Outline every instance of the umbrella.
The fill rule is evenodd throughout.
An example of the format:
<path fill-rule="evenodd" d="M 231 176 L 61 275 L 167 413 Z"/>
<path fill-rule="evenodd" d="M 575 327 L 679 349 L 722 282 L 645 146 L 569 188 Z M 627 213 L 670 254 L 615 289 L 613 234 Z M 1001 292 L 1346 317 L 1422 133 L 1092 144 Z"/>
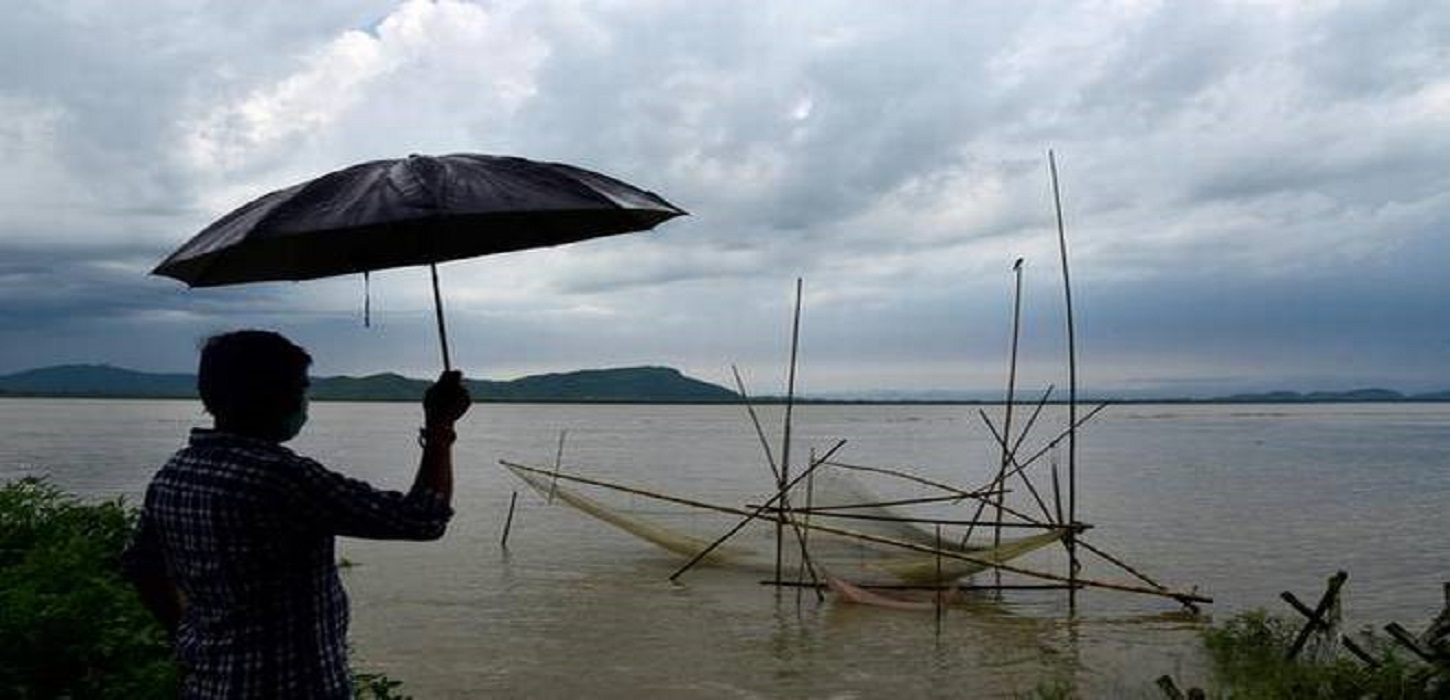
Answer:
<path fill-rule="evenodd" d="M 436 264 L 444 261 L 547 246 L 648 229 L 685 212 L 658 196 L 611 177 L 571 165 L 492 155 L 455 154 L 443 156 L 412 156 L 362 163 L 262 196 L 218 219 L 162 261 L 152 272 L 201 287 L 261 281 L 302 280 L 405 266 L 430 265 L 436 314 L 445 369 L 451 369 Z"/>

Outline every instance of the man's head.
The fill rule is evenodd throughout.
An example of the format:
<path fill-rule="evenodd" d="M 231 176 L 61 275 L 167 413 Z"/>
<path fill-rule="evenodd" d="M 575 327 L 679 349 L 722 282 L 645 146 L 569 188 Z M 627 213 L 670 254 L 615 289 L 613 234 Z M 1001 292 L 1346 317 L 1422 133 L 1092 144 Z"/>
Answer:
<path fill-rule="evenodd" d="M 198 379 L 198 387 L 204 406 L 213 416 L 219 429 L 282 442 L 294 437 L 305 417 L 306 406 L 307 372 L 311 359 L 307 352 L 275 332 L 255 330 L 240 330 L 207 338 L 202 348 Z"/>

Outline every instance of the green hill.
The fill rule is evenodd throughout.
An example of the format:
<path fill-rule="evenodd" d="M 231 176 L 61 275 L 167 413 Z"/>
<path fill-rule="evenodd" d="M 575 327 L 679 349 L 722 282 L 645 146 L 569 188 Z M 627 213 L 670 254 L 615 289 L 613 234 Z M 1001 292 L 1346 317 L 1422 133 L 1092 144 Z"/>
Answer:
<path fill-rule="evenodd" d="M 75 364 L 55 366 L 29 370 L 0 377 L 0 394 L 36 396 L 132 396 L 166 398 L 196 397 L 195 376 L 188 374 L 157 374 L 138 372 L 108 365 Z"/>
<path fill-rule="evenodd" d="M 542 402 L 692 403 L 733 402 L 739 397 L 728 389 L 686 376 L 675 369 L 663 367 L 631 367 L 529 376 L 509 381 L 467 380 L 475 401 Z M 0 376 L 0 396 L 171 398 L 197 398 L 194 374 L 152 374 L 104 365 L 61 365 Z M 430 381 L 386 373 L 361 377 L 313 377 L 310 395 L 313 400 L 395 401 L 419 401 Z"/>

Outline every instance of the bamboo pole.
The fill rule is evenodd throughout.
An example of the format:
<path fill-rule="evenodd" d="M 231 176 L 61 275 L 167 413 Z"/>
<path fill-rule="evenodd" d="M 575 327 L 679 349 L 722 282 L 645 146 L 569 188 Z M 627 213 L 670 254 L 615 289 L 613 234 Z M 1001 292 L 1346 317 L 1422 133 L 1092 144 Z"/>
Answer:
<path fill-rule="evenodd" d="M 802 569 L 808 569 L 813 583 L 819 583 L 814 567 L 809 557 L 809 530 L 799 527 L 795 528 L 800 543 L 801 559 L 801 564 L 797 572 L 797 580 L 803 580 Z M 815 474 L 813 473 L 806 479 L 806 508 L 809 509 L 813 504 Z M 824 593 L 821 588 L 815 588 L 818 602 L 824 601 Z M 815 449 L 812 448 L 809 457 L 809 463 L 813 464 L 817 462 Z M 806 524 L 810 522 L 810 515 L 808 512 L 804 515 Z M 792 526 L 796 525 L 792 516 Z M 799 594 L 796 602 L 799 606 Z"/>
<path fill-rule="evenodd" d="M 935 546 L 938 551 L 935 560 L 935 580 L 939 585 L 942 580 L 942 559 L 940 553 L 942 549 L 942 537 L 941 524 L 936 524 L 935 529 Z M 935 606 L 936 635 L 940 637 L 943 612 L 945 589 L 939 587 L 934 597 Z"/>
<path fill-rule="evenodd" d="M 1125 562 L 1104 550 L 1082 539 L 1080 535 L 1084 528 L 1072 528 L 1077 536 L 1075 542 L 1077 546 L 1092 552 L 1106 561 L 1131 575 L 1144 583 L 1162 590 L 1167 590 L 1167 587 Z M 1195 613 L 1199 612 L 1198 607 L 1190 603 L 1185 603 L 1185 607 L 1190 611 Z"/>
<path fill-rule="evenodd" d="M 562 465 L 562 457 L 567 431 L 566 429 L 560 431 L 558 440 L 554 465 L 554 472 L 555 476 L 550 480 L 550 488 L 546 500 L 547 503 L 552 504 L 557 490 L 557 475 Z"/>
<path fill-rule="evenodd" d="M 803 279 L 798 277 L 796 281 L 796 295 L 792 328 L 790 361 L 788 371 L 788 380 L 782 443 L 782 452 L 778 482 L 778 497 L 782 503 L 788 505 L 787 486 L 790 476 L 792 424 L 799 342 L 799 332 L 803 290 Z M 783 557 L 783 525 L 778 522 L 776 528 L 776 578 L 780 580 Z"/>
<path fill-rule="evenodd" d="M 937 585 L 907 584 L 852 584 L 864 589 L 922 591 L 933 591 L 937 590 L 952 591 L 1038 590 L 1065 590 L 1069 587 L 1064 584 L 1051 583 L 1049 584 L 961 584 L 945 587 Z M 786 587 L 809 587 L 828 588 L 829 584 L 819 583 L 813 584 L 787 580 L 783 581 L 761 580 L 758 584 Z"/>
<path fill-rule="evenodd" d="M 1018 469 L 1014 473 L 1027 487 L 1030 494 L 1034 499 L 1045 519 L 1052 522 L 1052 515 L 1035 486 L 1024 470 Z M 1008 450 L 1005 443 L 1006 436 L 1005 429 L 1003 433 L 999 434 L 985 411 L 979 411 L 979 414 L 996 440 L 1002 444 L 1004 450 Z M 1007 451 L 1007 461 L 1003 466 L 1004 471 L 1009 464 L 1016 466 L 1015 451 Z M 1005 486 L 1004 482 L 1001 486 Z"/>
<path fill-rule="evenodd" d="M 985 526 L 992 525 L 995 521 L 987 520 L 970 520 L 876 515 L 834 512 L 824 507 L 815 507 L 786 509 L 779 507 L 765 507 L 768 512 L 788 512 L 797 514 L 816 515 L 833 518 L 882 522 L 931 524 L 963 526 L 978 525 Z M 1048 523 L 1002 522 L 1002 528 L 1007 529 L 1068 530 L 1071 526 Z M 1083 530 L 1091 529 L 1090 525 L 1080 523 L 1076 529 Z M 754 504 L 747 504 L 747 508 L 762 507 Z"/>
<path fill-rule="evenodd" d="M 1008 443 L 1011 438 L 1012 423 L 1015 410 L 1015 392 L 1020 334 L 1023 258 L 1018 257 L 1013 266 L 1015 281 L 1011 351 L 1006 399 L 1003 435 L 1001 439 L 1001 455 L 998 475 L 999 485 L 1005 485 L 1006 472 L 1014 457 Z M 1001 530 L 1000 525 L 1003 520 L 1003 512 L 1002 508 L 1005 494 L 999 492 L 995 502 L 997 526 L 993 530 L 993 548 L 1000 546 L 1001 538 Z M 1000 584 L 1000 571 L 994 573 Z"/>
<path fill-rule="evenodd" d="M 752 519 L 760 518 L 763 511 L 754 512 L 742 509 L 673 496 L 584 477 L 560 473 L 560 479 L 712 511 L 742 516 Z M 1212 599 L 1194 592 L 1150 589 L 1138 586 L 1078 578 L 1076 585 L 1130 593 L 1137 593 L 1184 601 L 1211 603 Z M 811 530 L 905 549 L 931 555 L 937 552 L 936 548 L 911 542 L 819 524 L 812 522 L 801 526 Z M 967 554 L 943 549 L 943 557 L 1049 581 L 1068 584 L 1069 578 L 1047 572 L 1041 572 L 987 560 Z M 548 471 L 500 459 L 504 466 L 531 473 L 547 476 Z M 772 516 L 764 519 L 771 520 L 779 519 Z M 841 440 L 836 447 L 845 443 Z"/>
<path fill-rule="evenodd" d="M 1018 470 L 1024 469 L 1032 465 L 1045 454 L 1056 447 L 1066 438 L 1070 437 L 1075 430 L 1085 424 L 1108 406 L 1108 402 L 1103 402 L 1094 407 L 1088 414 L 1076 420 L 1056 438 L 1045 445 L 1018 466 Z M 1069 513 L 1069 520 L 1072 520 L 1071 513 Z"/>
<path fill-rule="evenodd" d="M 1019 453 L 1022 445 L 1038 420 L 1047 402 L 1055 388 L 1053 385 L 1049 385 L 1044 391 L 1036 404 L 1032 413 L 1023 429 L 1019 432 L 1018 436 L 1011 449 L 1011 452 L 1014 457 Z"/>
<path fill-rule="evenodd" d="M 1068 520 L 1076 523 L 1076 469 L 1077 447 L 1076 439 L 1077 383 L 1077 363 L 1076 340 L 1069 259 L 1061 201 L 1058 171 L 1054 151 L 1049 150 L 1048 155 L 1057 226 L 1065 302 L 1067 346 L 1069 370 L 1069 406 L 1068 471 Z M 1075 536 L 1070 535 L 1067 541 L 1070 576 L 1075 578 L 1080 569 L 1080 564 L 1077 558 Z M 1076 589 L 1069 593 L 1069 607 L 1076 607 Z"/>
<path fill-rule="evenodd" d="M 738 369 L 734 364 L 732 370 L 738 391 L 746 408 L 764 452 L 773 476 L 778 485 L 781 481 L 779 471 L 768 440 L 765 434 L 760 420 L 744 384 Z"/>
<path fill-rule="evenodd" d="M 797 483 L 815 471 L 823 462 L 819 462 L 809 465 L 807 470 L 787 484 L 783 485 L 780 491 L 763 506 L 747 514 L 745 518 L 729 531 L 703 550 L 668 578 L 672 581 L 676 581 L 678 577 L 690 569 L 716 548 L 742 529 L 745 525 L 759 517 L 765 510 L 765 506 L 769 506 L 778 500 L 782 500 L 785 494 Z M 772 518 L 777 526 L 777 535 L 782 534 L 785 518 Z M 845 444 L 845 440 L 841 440 L 828 452 L 827 457 Z M 781 565 L 779 543 L 778 542 L 776 571 L 780 572 Z M 781 579 L 778 574 L 776 578 Z"/>
<path fill-rule="evenodd" d="M 778 488 L 781 481 L 781 471 L 777 466 L 764 430 L 737 367 L 732 364 L 732 370 L 739 394 L 746 407 L 758 438 L 764 451 L 770 471 L 776 481 Z M 817 574 L 814 566 L 810 562 L 807 547 L 807 542 L 803 532 L 798 528 L 794 528 L 801 554 L 801 564 L 809 571 L 812 581 L 816 579 Z M 823 595 L 817 596 L 823 599 Z"/>
<path fill-rule="evenodd" d="M 514 515 L 518 492 L 512 491 L 509 506 L 501 538 L 501 548 L 507 550 L 509 536 Z"/>
<path fill-rule="evenodd" d="M 924 485 L 940 489 L 956 495 L 951 497 L 933 498 L 924 501 L 918 500 L 862 504 L 848 507 L 868 507 L 902 505 L 911 505 L 928 502 L 957 501 L 969 498 L 981 502 L 991 497 L 996 491 L 984 490 L 973 492 L 966 491 L 954 486 L 894 470 L 885 468 L 855 465 L 830 460 L 827 465 L 844 469 L 878 473 L 898 477 Z M 1024 521 L 1040 525 L 1049 524 L 1039 522 L 1030 516 L 1009 507 L 1003 506 L 1008 513 Z M 849 506 L 834 506 L 838 508 Z"/>
<path fill-rule="evenodd" d="M 1025 461 L 1020 463 L 1011 471 L 1007 473 L 1007 477 L 1015 476 L 1033 464 L 1045 454 L 1058 445 L 1071 432 L 1072 426 L 1065 430 Z M 1095 416 L 1109 404 L 1103 402 L 1087 415 L 1077 421 L 1074 425 L 1079 426 Z M 985 489 L 996 489 L 1002 486 L 999 480 L 993 480 Z M 979 519 L 984 506 L 980 504 L 972 519 Z M 962 539 L 964 546 L 971 533 L 970 529 Z"/>
<path fill-rule="evenodd" d="M 1055 456 L 1051 464 L 1051 473 L 1053 492 L 1055 517 L 1054 522 L 1064 522 L 1061 494 L 1061 489 L 1058 466 Z"/>
<path fill-rule="evenodd" d="M 1079 538 L 1077 541 L 1077 545 L 1095 554 L 1145 583 L 1165 590 L 1166 587 L 1130 565 L 1105 551 Z"/>
<path fill-rule="evenodd" d="M 916 505 L 936 503 L 956 503 L 964 499 L 960 496 L 951 495 L 935 497 L 924 497 L 886 501 L 881 501 L 865 503 L 816 506 L 812 510 L 817 512 L 871 508 L 879 508 L 910 505 Z"/>
<path fill-rule="evenodd" d="M 956 494 L 960 497 L 967 498 L 977 498 L 982 496 L 942 482 L 921 477 L 897 470 L 886 468 L 851 464 L 833 461 L 826 465 L 849 470 L 876 473 L 900 478 Z"/>
<path fill-rule="evenodd" d="M 941 550 L 928 546 L 891 538 L 813 523 L 810 527 L 814 530 L 902 548 L 926 554 L 937 554 L 941 556 L 1025 576 L 1082 587 L 1088 587 L 1164 597 L 1183 602 L 1211 603 L 1212 599 L 1193 592 L 1172 591 L 1111 582 L 1099 581 L 1078 577 L 1074 581 L 1070 578 L 1047 572 L 1037 571 L 948 550 Z"/>

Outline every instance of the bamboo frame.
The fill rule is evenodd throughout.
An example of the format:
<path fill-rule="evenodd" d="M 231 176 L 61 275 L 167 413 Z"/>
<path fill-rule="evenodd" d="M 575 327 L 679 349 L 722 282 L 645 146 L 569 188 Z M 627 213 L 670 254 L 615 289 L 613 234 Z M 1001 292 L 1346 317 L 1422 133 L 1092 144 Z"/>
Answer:
<path fill-rule="evenodd" d="M 987 560 L 967 554 L 932 547 L 902 540 L 813 523 L 799 523 L 802 528 L 895 547 L 935 556 L 939 552 L 942 557 L 1038 579 L 1075 586 L 1141 594 L 1197 603 L 1211 603 L 1213 599 L 1197 593 L 1145 587 L 1083 578 L 1079 577 L 1074 584 L 1068 577 Z M 673 496 L 575 475 L 560 473 L 558 479 L 585 484 L 707 510 L 746 517 L 747 521 L 757 519 L 776 521 L 782 518 L 763 516 L 764 510 L 752 511 Z M 548 477 L 548 471 L 500 459 L 504 466 Z"/>

